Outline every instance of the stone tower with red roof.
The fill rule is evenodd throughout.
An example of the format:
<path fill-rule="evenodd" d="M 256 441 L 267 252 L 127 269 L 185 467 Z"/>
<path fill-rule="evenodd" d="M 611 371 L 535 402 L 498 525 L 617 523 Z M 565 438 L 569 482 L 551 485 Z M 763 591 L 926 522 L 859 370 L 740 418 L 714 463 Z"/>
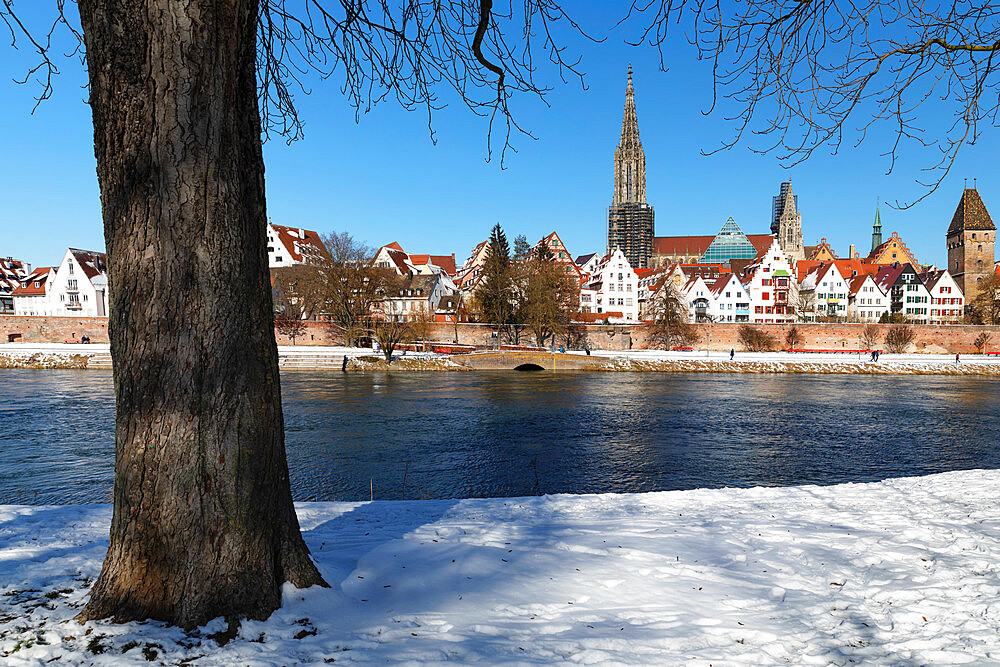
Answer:
<path fill-rule="evenodd" d="M 994 252 L 996 236 L 996 228 L 976 188 L 965 188 L 946 235 L 948 252 L 948 268 L 964 294 L 966 306 L 974 300 L 978 292 L 977 285 L 994 271 Z"/>

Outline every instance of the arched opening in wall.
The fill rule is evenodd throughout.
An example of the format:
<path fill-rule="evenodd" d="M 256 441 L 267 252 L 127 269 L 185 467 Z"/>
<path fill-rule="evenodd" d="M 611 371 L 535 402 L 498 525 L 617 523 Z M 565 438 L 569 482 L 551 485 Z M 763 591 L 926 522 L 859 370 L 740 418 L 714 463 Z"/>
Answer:
<path fill-rule="evenodd" d="M 542 366 L 532 363 L 525 363 L 515 367 L 515 371 L 541 371 L 545 369 Z"/>

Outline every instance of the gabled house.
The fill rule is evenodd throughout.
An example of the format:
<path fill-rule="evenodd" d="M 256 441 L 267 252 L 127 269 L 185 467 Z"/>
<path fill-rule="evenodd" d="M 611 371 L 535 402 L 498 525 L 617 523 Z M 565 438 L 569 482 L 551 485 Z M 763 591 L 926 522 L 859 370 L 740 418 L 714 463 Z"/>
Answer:
<path fill-rule="evenodd" d="M 613 312 L 621 313 L 621 318 L 627 321 L 639 321 L 638 294 L 638 278 L 624 254 L 619 248 L 614 248 L 595 269 L 590 279 L 581 289 L 581 309 L 583 313 L 609 314 Z M 585 301 L 585 296 L 594 300 L 591 304 Z"/>
<path fill-rule="evenodd" d="M 885 266 L 875 275 L 875 280 L 881 290 L 889 296 L 889 311 L 891 315 L 900 314 L 908 320 L 918 323 L 926 323 L 929 318 L 930 294 L 921 281 L 913 266 L 908 263 L 897 263 Z"/>
<path fill-rule="evenodd" d="M 400 321 L 423 319 L 432 321 L 437 319 L 436 314 L 442 299 L 455 294 L 457 290 L 453 281 L 446 275 L 440 272 L 431 274 L 409 274 L 395 292 L 386 294 L 381 305 L 381 312 L 384 317 Z"/>
<path fill-rule="evenodd" d="M 290 227 L 268 223 L 266 231 L 269 268 L 274 268 L 290 266 L 298 264 L 319 264 L 323 262 L 327 252 L 317 232 L 300 228 Z"/>
<path fill-rule="evenodd" d="M 591 253 L 579 256 L 575 259 L 575 263 L 580 270 L 582 274 L 587 275 L 591 274 L 600 263 L 602 259 L 601 255 L 598 253 Z"/>
<path fill-rule="evenodd" d="M 485 240 L 477 244 L 456 274 L 456 283 L 461 290 L 466 291 L 473 291 L 478 285 L 481 279 L 481 271 L 488 249 L 489 241 Z"/>
<path fill-rule="evenodd" d="M 535 249 L 542 248 L 546 249 L 551 256 L 553 261 L 558 265 L 579 284 L 584 280 L 585 275 L 581 268 L 576 264 L 566 247 L 556 232 L 554 231 L 543 238 L 536 244 Z"/>
<path fill-rule="evenodd" d="M 713 298 L 713 322 L 749 322 L 751 314 L 751 300 L 750 293 L 740 281 L 735 274 L 729 274 L 719 278 L 709 288 Z"/>
<path fill-rule="evenodd" d="M 25 276 L 20 285 L 12 293 L 14 313 L 18 315 L 30 315 L 45 316 L 53 314 L 48 298 L 49 284 L 55 276 L 55 267 L 38 267 Z"/>
<path fill-rule="evenodd" d="M 866 262 L 882 265 L 891 265 L 898 262 L 900 264 L 910 264 L 914 267 L 920 266 L 913 254 L 896 232 L 892 232 L 889 239 L 872 250 L 866 259 Z"/>
<path fill-rule="evenodd" d="M 675 289 L 679 291 L 688 280 L 679 264 L 671 264 L 660 267 L 635 270 L 637 278 L 637 295 L 639 306 L 639 319 L 645 319 L 646 305 L 648 301 L 667 285 L 671 285 Z"/>
<path fill-rule="evenodd" d="M 965 302 L 964 297 L 958 283 L 947 269 L 939 269 L 932 267 L 919 274 L 920 279 L 930 296 L 930 305 L 928 322 L 932 324 L 957 324 L 962 322 L 964 317 Z"/>
<path fill-rule="evenodd" d="M 848 317 L 852 320 L 863 322 L 877 322 L 889 309 L 889 299 L 887 294 L 880 288 L 873 275 L 869 273 L 857 275 L 850 279 L 848 298 Z"/>
<path fill-rule="evenodd" d="M 47 310 L 49 315 L 60 316 L 104 317 L 108 315 L 108 302 L 106 257 L 104 253 L 70 248 L 66 252 L 62 261 L 58 266 L 48 272 L 44 281 L 31 279 L 31 289 L 37 293 L 29 295 L 26 291 L 19 294 L 22 298 L 28 296 L 44 298 L 21 302 L 25 309 Z M 33 287 L 37 282 L 43 282 L 42 287 Z"/>
<path fill-rule="evenodd" d="M 714 321 L 716 316 L 714 295 L 706 281 L 700 276 L 696 275 L 689 278 L 680 290 L 682 295 L 688 303 L 691 321 L 695 323 Z"/>
<path fill-rule="evenodd" d="M 741 281 L 751 296 L 751 321 L 757 323 L 786 323 L 795 321 L 795 302 L 799 288 L 794 278 L 794 269 L 775 238 L 772 242 L 766 251 L 759 253 L 750 265 L 742 271 Z"/>
<path fill-rule="evenodd" d="M 824 317 L 838 319 L 844 319 L 848 318 L 850 283 L 850 279 L 842 274 L 836 263 L 831 261 L 815 267 L 806 277 L 799 286 L 799 307 L 807 311 L 805 319 L 814 319 L 818 317 Z"/>

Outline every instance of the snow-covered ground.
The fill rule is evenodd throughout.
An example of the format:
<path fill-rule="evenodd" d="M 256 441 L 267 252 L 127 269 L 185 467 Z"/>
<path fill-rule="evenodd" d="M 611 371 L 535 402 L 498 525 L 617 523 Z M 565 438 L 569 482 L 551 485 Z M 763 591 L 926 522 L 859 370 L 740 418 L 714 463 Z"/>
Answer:
<path fill-rule="evenodd" d="M 814 353 L 768 352 L 754 353 L 736 350 L 734 356 L 734 362 L 766 362 L 821 363 L 836 364 L 856 362 L 867 363 L 871 356 L 867 354 L 847 353 Z M 730 351 L 719 352 L 691 351 L 634 350 L 626 351 L 591 351 L 592 356 L 654 361 L 730 361 Z M 916 353 L 894 354 L 883 352 L 879 358 L 878 364 L 955 364 L 955 354 L 930 354 Z M 1000 366 L 1000 356 L 993 355 L 963 354 L 960 358 L 960 363 Z M 572 352 L 577 355 L 585 352 Z"/>
<path fill-rule="evenodd" d="M 190 661 L 205 665 L 382 662 L 729 664 L 1000 664 L 1000 471 L 966 471 L 871 484 L 684 491 L 627 495 L 557 496 L 478 500 L 300 504 L 298 510 L 307 542 L 332 589 L 286 590 L 284 606 L 265 622 L 243 622 L 238 638 L 222 647 L 207 636 L 224 628 L 220 619 L 192 634 L 153 623 L 79 625 L 72 620 L 101 564 L 110 516 L 108 506 L 0 507 L 0 661 L 5 664 L 82 663 L 107 664 Z"/>

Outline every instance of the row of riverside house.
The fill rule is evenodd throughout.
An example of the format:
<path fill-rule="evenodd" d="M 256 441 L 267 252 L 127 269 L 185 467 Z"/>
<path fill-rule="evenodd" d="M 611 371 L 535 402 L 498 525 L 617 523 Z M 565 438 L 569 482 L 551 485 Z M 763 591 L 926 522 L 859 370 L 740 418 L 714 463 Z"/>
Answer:
<path fill-rule="evenodd" d="M 101 252 L 69 248 L 58 265 L 32 268 L 30 264 L 12 258 L 0 259 L 0 313 L 35 316 L 104 317 L 109 313 L 107 265 L 106 255 Z M 268 224 L 267 235 L 269 264 L 272 268 L 310 262 L 322 255 L 323 246 L 316 232 L 277 225 Z"/>

